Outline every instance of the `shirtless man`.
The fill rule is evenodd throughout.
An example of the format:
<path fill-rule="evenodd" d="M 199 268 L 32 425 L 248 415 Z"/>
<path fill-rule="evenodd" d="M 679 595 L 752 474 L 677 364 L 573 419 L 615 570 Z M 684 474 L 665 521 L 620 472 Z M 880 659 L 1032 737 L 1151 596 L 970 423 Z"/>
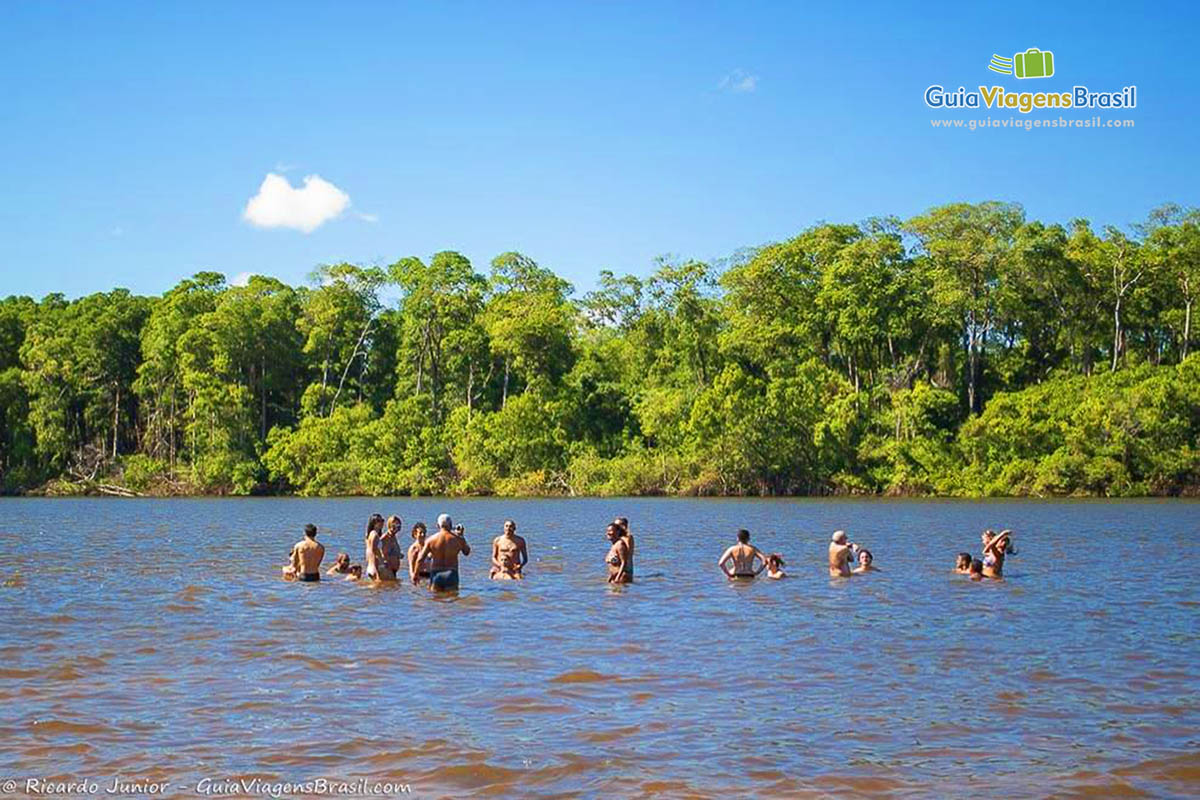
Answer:
<path fill-rule="evenodd" d="M 297 580 L 304 582 L 314 582 L 320 580 L 320 565 L 325 553 L 325 547 L 316 541 L 317 527 L 311 523 L 306 525 L 304 538 L 293 546 L 291 553 L 291 560 L 290 567 Z"/>
<path fill-rule="evenodd" d="M 523 568 L 528 562 L 526 542 L 522 537 L 516 535 L 516 523 L 512 520 L 505 520 L 503 528 L 503 533 L 494 539 L 492 545 L 492 568 L 490 574 L 492 580 L 523 580 Z"/>
<path fill-rule="evenodd" d="M 755 578 L 766 567 L 766 558 L 757 548 L 749 544 L 750 534 L 748 530 L 742 529 L 737 532 L 738 543 L 728 548 L 722 555 L 718 561 L 718 566 L 730 580 Z M 755 570 L 755 559 L 761 562 Z M 733 566 L 732 570 L 726 566 L 731 562 Z"/>
<path fill-rule="evenodd" d="M 398 516 L 393 515 L 388 518 L 386 530 L 380 538 L 379 543 L 380 553 L 388 567 L 387 571 L 381 571 L 381 577 L 388 579 L 395 579 L 399 574 L 404 556 L 404 552 L 397 539 L 397 535 L 402 525 L 402 519 Z M 389 571 L 391 576 L 386 576 Z"/>
<path fill-rule="evenodd" d="M 437 518 L 438 532 L 426 540 L 410 565 L 410 579 L 417 580 L 417 566 L 421 564 L 427 556 L 431 558 L 430 588 L 436 591 L 446 591 L 457 590 L 459 585 L 458 555 L 469 556 L 470 547 L 462 533 L 454 531 L 451 517 L 447 514 L 442 514 Z"/>
<path fill-rule="evenodd" d="M 846 532 L 839 530 L 833 533 L 831 543 L 829 547 L 829 571 L 830 577 L 851 577 L 852 573 L 849 564 L 853 546 L 847 539 Z"/>

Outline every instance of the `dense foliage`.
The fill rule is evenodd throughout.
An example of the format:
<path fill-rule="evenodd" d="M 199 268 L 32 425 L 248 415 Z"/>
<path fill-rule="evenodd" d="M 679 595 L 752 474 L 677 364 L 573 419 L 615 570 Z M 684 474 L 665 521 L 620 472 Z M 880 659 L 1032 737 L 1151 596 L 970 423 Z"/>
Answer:
<path fill-rule="evenodd" d="M 743 253 L 718 269 L 704 263 L 662 260 L 648 280 L 602 272 L 595 290 L 577 298 L 569 284 L 519 252 L 500 255 L 486 276 L 457 252 L 400 260 L 386 268 L 338 264 L 317 269 L 310 286 L 295 288 L 262 276 L 231 287 L 219 273 L 201 272 L 156 299 L 119 290 L 69 301 L 58 295 L 0 300 L 0 489 L 56 492 L 650 494 L 933 493 L 955 495 L 1174 494 L 1200 486 L 1200 356 L 1194 355 L 1193 306 L 1200 291 L 1200 213 L 1166 205 L 1131 232 L 1028 221 L 1019 205 L 991 202 L 942 206 L 913 219 L 818 225 L 789 240 Z"/>

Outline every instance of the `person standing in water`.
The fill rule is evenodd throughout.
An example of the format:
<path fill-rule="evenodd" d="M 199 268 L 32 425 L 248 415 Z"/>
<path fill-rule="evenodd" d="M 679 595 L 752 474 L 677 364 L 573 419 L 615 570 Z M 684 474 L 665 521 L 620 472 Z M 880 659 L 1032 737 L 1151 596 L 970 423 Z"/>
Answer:
<path fill-rule="evenodd" d="M 628 518 L 621 516 L 614 519 L 614 524 L 618 525 L 621 529 L 628 548 L 628 560 L 627 565 L 629 573 L 632 577 L 635 548 L 634 538 L 631 533 Z"/>
<path fill-rule="evenodd" d="M 410 565 L 410 576 L 415 582 L 417 578 L 417 566 L 421 564 L 427 556 L 431 559 L 430 574 L 430 588 L 436 591 L 448 591 L 457 590 L 459 586 L 459 576 L 458 561 L 459 555 L 469 556 L 471 549 L 462 532 L 454 532 L 452 518 L 447 514 L 442 514 L 437 518 L 438 532 L 426 540 Z"/>
<path fill-rule="evenodd" d="M 846 532 L 839 530 L 833 533 L 831 543 L 829 547 L 829 571 L 830 577 L 851 577 L 852 573 L 849 564 L 853 546 L 847 539 Z"/>
<path fill-rule="evenodd" d="M 988 578 L 1003 579 L 1003 567 L 1006 554 L 1016 552 L 1011 543 L 1011 531 L 1003 530 L 997 536 L 993 531 L 989 530 L 982 535 L 983 549 L 983 575 Z"/>
<path fill-rule="evenodd" d="M 633 583 L 633 576 L 629 545 L 625 537 L 625 531 L 619 523 L 614 522 L 607 527 L 606 536 L 611 544 L 610 548 L 606 557 L 606 563 L 608 567 L 608 583 Z"/>
<path fill-rule="evenodd" d="M 364 561 L 365 573 L 368 579 L 375 580 L 385 579 L 383 573 L 387 571 L 386 560 L 382 554 L 381 541 L 384 525 L 384 518 L 377 513 L 372 515 L 368 520 L 364 542 Z"/>
<path fill-rule="evenodd" d="M 742 529 L 737 532 L 737 544 L 726 549 L 718 561 L 718 566 L 730 580 L 741 579 L 754 579 L 766 566 L 766 559 L 757 548 L 749 544 L 750 534 L 748 530 Z M 732 570 L 726 566 L 732 561 Z M 760 562 L 756 570 L 755 565 L 756 560 Z"/>
<path fill-rule="evenodd" d="M 310 523 L 305 526 L 303 539 L 294 545 L 291 552 L 290 567 L 292 573 L 297 580 L 304 582 L 315 582 L 320 580 L 320 567 L 325 551 L 324 546 L 316 541 L 317 531 L 316 526 Z"/>
<path fill-rule="evenodd" d="M 511 519 L 504 522 L 502 534 L 494 539 L 492 545 L 492 565 L 490 576 L 492 580 L 523 580 L 523 568 L 528 562 L 527 546 L 525 540 L 521 537 L 516 535 L 517 524 Z"/>
<path fill-rule="evenodd" d="M 430 575 L 430 561 L 427 556 L 423 563 L 417 563 L 417 557 L 425 542 L 427 530 L 424 522 L 417 522 L 412 527 L 411 536 L 413 540 L 407 552 L 408 570 L 410 576 L 415 575 L 412 579 L 413 583 L 418 583 L 420 579 L 428 579 Z"/>
<path fill-rule="evenodd" d="M 402 520 L 399 516 L 393 515 L 388 518 L 386 530 L 380 538 L 380 552 L 387 566 L 387 571 L 381 571 L 381 577 L 388 580 L 394 580 L 398 577 L 404 557 L 404 552 L 397 539 L 398 533 L 402 525 Z"/>

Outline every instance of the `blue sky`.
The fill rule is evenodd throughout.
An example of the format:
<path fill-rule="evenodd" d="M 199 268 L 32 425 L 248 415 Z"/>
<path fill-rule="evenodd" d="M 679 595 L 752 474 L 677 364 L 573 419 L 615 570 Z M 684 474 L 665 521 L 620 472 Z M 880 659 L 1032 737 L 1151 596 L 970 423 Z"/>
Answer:
<path fill-rule="evenodd" d="M 1195 4 L 997 4 L 581 3 L 3 3 L 0 10 L 0 294 L 83 294 L 119 286 L 156 294 L 200 269 L 270 274 L 296 284 L 321 262 L 388 263 L 403 256 L 458 249 L 482 268 L 500 251 L 520 250 L 587 290 L 601 269 L 647 275 L 657 255 L 716 260 L 744 247 L 786 238 L 819 221 L 856 221 L 880 213 L 908 216 L 945 201 L 999 199 L 1023 202 L 1030 217 L 1128 225 L 1165 200 L 1200 206 L 1195 41 L 1200 12 Z M 1013 112 L 933 112 L 921 99 L 930 83 L 1028 90 L 1138 86 L 1138 109 L 1113 115 L 1136 120 L 1134 130 L 934 130 L 936 117 L 1017 117 Z M 346 211 L 311 231 L 256 227 L 242 217 L 248 202 L 271 171 L 299 187 L 305 175 L 317 175 L 350 197 Z M 987 72 L 988 59 L 1035 46 L 1055 52 L 1056 77 L 1022 82 Z"/>

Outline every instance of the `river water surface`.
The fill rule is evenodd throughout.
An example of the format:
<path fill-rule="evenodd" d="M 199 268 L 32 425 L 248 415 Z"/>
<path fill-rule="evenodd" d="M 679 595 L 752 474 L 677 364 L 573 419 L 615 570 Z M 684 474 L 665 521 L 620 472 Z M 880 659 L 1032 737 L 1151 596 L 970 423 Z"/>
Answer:
<path fill-rule="evenodd" d="M 171 796 L 195 796 L 202 782 L 258 778 L 265 784 L 327 778 L 408 783 L 414 797 L 1194 797 L 1200 794 L 1200 504 L 1180 502 L 894 502 L 722 500 L 2 500 L 0 509 L 0 778 L 165 780 Z M 318 524 L 329 555 L 343 549 L 361 562 L 363 525 L 373 511 L 431 523 L 444 509 L 465 525 L 475 551 L 463 564 L 463 590 L 448 600 L 409 585 L 283 583 L 278 571 L 306 521 Z M 790 579 L 731 586 L 716 569 L 715 559 L 743 525 L 761 548 L 785 555 Z M 1019 554 L 1008 559 L 1005 581 L 973 584 L 951 572 L 956 551 L 978 552 L 983 527 L 1012 527 Z M 489 543 L 507 516 L 517 520 L 532 555 L 524 583 L 488 582 Z M 604 583 L 605 523 L 618 513 L 629 516 L 637 542 L 636 585 L 617 590 Z M 872 550 L 881 572 L 843 582 L 825 576 L 825 548 L 835 526 Z"/>

